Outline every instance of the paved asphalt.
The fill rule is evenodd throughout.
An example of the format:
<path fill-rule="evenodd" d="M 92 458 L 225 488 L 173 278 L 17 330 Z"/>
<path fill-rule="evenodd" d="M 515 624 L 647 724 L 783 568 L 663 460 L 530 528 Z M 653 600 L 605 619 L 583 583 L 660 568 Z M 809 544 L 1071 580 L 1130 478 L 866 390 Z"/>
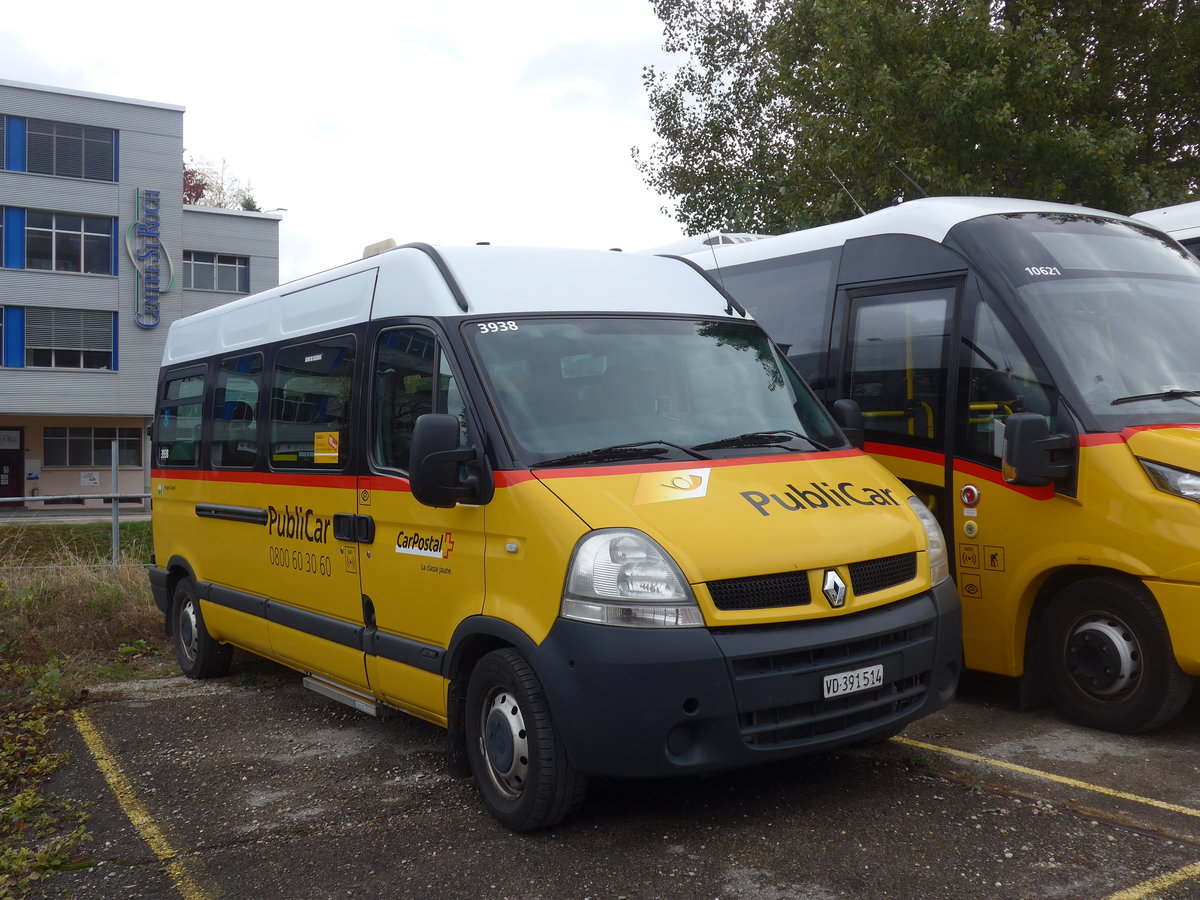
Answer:
<path fill-rule="evenodd" d="M 291 672 L 258 662 L 239 673 L 240 656 L 230 677 L 206 683 L 170 678 L 102 688 L 56 735 L 71 757 L 52 782 L 53 791 L 90 803 L 94 841 L 86 850 L 95 865 L 48 879 L 42 896 L 85 898 L 569 898 L 720 898 L 724 900 L 837 900 L 841 898 L 1146 900 L 1200 898 L 1200 701 L 1165 731 L 1145 738 L 1107 735 L 1066 725 L 1050 711 L 1022 712 L 989 685 L 967 685 L 957 703 L 882 745 L 715 777 L 645 782 L 593 782 L 582 811 L 555 830 L 524 835 L 509 833 L 483 810 L 470 780 L 452 780 L 443 771 L 441 730 L 405 716 L 376 720 L 306 691 Z"/>

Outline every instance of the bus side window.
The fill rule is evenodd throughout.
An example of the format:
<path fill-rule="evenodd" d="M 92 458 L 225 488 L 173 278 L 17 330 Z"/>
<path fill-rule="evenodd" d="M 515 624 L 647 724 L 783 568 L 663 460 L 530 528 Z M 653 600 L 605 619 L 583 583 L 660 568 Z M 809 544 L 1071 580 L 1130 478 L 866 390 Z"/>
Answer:
<path fill-rule="evenodd" d="M 165 467 L 195 466 L 199 459 L 202 424 L 202 401 L 206 377 L 200 373 L 168 380 L 165 384 L 157 415 L 157 436 L 158 458 L 154 464 Z"/>
<path fill-rule="evenodd" d="M 275 466 L 285 468 L 341 468 L 349 461 L 352 430 L 350 419 L 356 341 L 352 335 L 342 335 L 282 348 L 275 358 L 271 400 L 270 461 Z"/>
<path fill-rule="evenodd" d="M 1050 418 L 1053 408 L 1049 376 L 1033 364 L 1001 320 L 987 303 L 979 303 L 971 338 L 964 337 L 960 354 L 957 455 L 998 467 L 1003 453 L 1004 421 L 1014 412 L 1035 412 Z"/>
<path fill-rule="evenodd" d="M 213 427 L 212 436 L 212 462 L 214 466 L 250 468 L 256 463 L 258 454 L 257 433 L 258 413 L 263 363 L 262 354 L 255 353 L 244 356 L 222 360 L 218 372 L 212 412 Z"/>

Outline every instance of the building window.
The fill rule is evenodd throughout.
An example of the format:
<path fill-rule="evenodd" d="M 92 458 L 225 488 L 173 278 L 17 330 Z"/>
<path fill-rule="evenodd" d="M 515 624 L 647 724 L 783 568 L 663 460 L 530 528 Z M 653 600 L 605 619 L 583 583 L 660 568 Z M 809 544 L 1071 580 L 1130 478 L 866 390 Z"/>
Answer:
<path fill-rule="evenodd" d="M 51 427 L 43 429 L 44 465 L 48 467 L 109 467 L 112 463 L 112 441 L 117 440 L 118 465 L 140 467 L 142 463 L 142 444 L 141 429 L 135 428 Z"/>
<path fill-rule="evenodd" d="M 226 292 L 249 293 L 249 257 L 244 257 L 206 252 L 185 250 L 183 256 L 183 287 L 187 289 Z"/>
<path fill-rule="evenodd" d="M 115 178 L 115 160 L 116 132 L 111 129 L 34 119 L 29 119 L 27 125 L 27 147 L 26 164 L 28 172 L 74 178 L 113 182 Z"/>
<path fill-rule="evenodd" d="M 6 126 L 6 117 L 0 114 L 0 170 L 6 169 L 6 150 L 5 146 Z"/>
<path fill-rule="evenodd" d="M 109 217 L 87 216 L 29 210 L 26 215 L 26 268 L 34 269 L 111 275 L 112 239 L 113 220 Z"/>
<path fill-rule="evenodd" d="M 106 311 L 27 307 L 25 311 L 25 339 L 26 365 L 31 367 L 108 370 L 113 368 L 114 313 Z"/>

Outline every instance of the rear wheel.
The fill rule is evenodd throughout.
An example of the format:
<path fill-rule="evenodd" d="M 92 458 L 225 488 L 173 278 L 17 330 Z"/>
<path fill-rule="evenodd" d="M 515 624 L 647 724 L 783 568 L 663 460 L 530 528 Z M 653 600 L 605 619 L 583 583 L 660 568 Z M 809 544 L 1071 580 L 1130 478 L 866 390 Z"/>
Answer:
<path fill-rule="evenodd" d="M 172 628 L 176 655 L 182 671 L 189 678 L 200 679 L 223 676 L 229 671 L 233 646 L 215 641 L 205 627 L 195 586 L 190 579 L 184 578 L 176 586 L 172 607 Z"/>
<path fill-rule="evenodd" d="M 516 831 L 528 831 L 557 824 L 577 809 L 586 791 L 586 778 L 574 770 L 554 729 L 547 701 L 535 672 L 522 655 L 512 648 L 489 652 L 479 662 L 470 676 L 466 700 L 466 724 L 467 753 L 470 766 L 488 810 L 504 825 Z"/>
<path fill-rule="evenodd" d="M 1178 668 L 1164 620 L 1152 596 L 1138 583 L 1117 577 L 1103 576 L 1084 579 L 1063 589 L 1049 607 L 1040 636 L 1040 661 L 1050 695 L 1064 716 L 1082 725 L 1115 732 L 1136 733 L 1159 727 L 1173 718 L 1185 706 L 1193 687 L 1193 679 Z"/>

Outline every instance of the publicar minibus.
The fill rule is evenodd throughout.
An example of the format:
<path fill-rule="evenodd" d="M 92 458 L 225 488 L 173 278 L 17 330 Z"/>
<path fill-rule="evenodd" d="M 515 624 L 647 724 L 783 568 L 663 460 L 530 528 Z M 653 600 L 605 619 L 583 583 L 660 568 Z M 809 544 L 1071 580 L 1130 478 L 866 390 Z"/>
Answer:
<path fill-rule="evenodd" d="M 931 506 L 946 533 L 963 606 L 966 668 L 1020 678 L 1021 699 L 1031 704 L 1048 695 L 1068 718 L 1096 728 L 1132 733 L 1162 725 L 1182 710 L 1200 668 L 1200 289 L 1200 264 L 1169 237 L 1136 220 L 1085 208 L 1021 200 L 961 197 L 920 199 L 844 222 L 734 246 L 716 246 L 693 255 L 765 327 L 825 402 L 848 397 L 861 405 L 867 449 Z"/>
<path fill-rule="evenodd" d="M 398 709 L 448 728 L 451 771 L 474 776 L 489 811 L 515 831 L 554 825 L 582 801 L 586 776 L 653 777 L 724 770 L 883 738 L 953 699 L 961 658 L 961 615 L 940 529 L 924 505 L 872 458 L 853 447 L 759 327 L 696 266 L 680 260 L 597 251 L 408 245 L 177 321 L 166 339 L 154 427 L 153 525 L 156 562 L 149 577 L 184 674 L 197 678 L 222 675 L 236 646 L 300 670 L 308 687 L 369 713 Z"/>

